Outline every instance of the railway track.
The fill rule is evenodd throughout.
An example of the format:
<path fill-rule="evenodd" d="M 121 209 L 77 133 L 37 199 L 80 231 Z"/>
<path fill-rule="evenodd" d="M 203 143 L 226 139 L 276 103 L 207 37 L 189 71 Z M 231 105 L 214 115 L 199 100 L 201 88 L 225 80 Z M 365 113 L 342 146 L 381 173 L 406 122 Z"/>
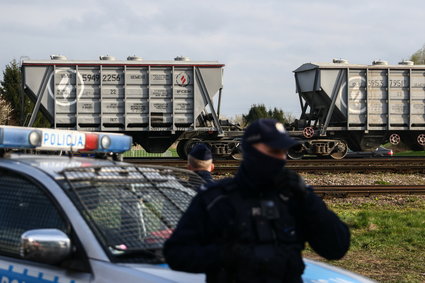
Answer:
<path fill-rule="evenodd" d="M 341 172 L 367 173 L 374 172 L 396 172 L 409 173 L 416 172 L 425 173 L 425 158 L 383 158 L 379 159 L 355 159 L 333 160 L 288 160 L 287 167 L 299 172 L 332 172 L 336 173 Z M 323 197 L 370 196 L 368 195 L 391 194 L 425 194 L 425 185 L 331 185 L 327 186 L 321 185 L 315 185 L 314 188 L 316 193 Z M 186 168 L 186 161 L 175 159 L 140 159 L 136 160 L 127 160 L 125 161 L 140 164 L 149 164 L 178 167 L 179 168 Z M 233 160 L 214 160 L 216 166 L 214 171 L 216 175 L 222 175 L 226 174 L 231 175 L 235 173 L 240 163 L 239 161 Z"/>
<path fill-rule="evenodd" d="M 356 172 L 360 173 L 373 172 L 401 172 L 405 173 L 410 172 L 425 172 L 425 158 L 377 158 L 373 159 L 345 159 L 339 160 L 325 159 L 289 160 L 286 166 L 291 169 L 300 172 Z M 184 168 L 186 167 L 186 161 L 178 159 L 127 159 L 124 161 L 140 164 L 152 164 Z M 234 174 L 239 166 L 240 161 L 234 160 L 215 160 L 215 174 Z"/>
<path fill-rule="evenodd" d="M 338 186 L 332 185 L 330 186 L 314 186 L 314 191 L 319 195 L 323 197 L 335 197 L 360 196 L 365 196 L 385 194 L 425 194 L 425 185 L 344 185 Z"/>

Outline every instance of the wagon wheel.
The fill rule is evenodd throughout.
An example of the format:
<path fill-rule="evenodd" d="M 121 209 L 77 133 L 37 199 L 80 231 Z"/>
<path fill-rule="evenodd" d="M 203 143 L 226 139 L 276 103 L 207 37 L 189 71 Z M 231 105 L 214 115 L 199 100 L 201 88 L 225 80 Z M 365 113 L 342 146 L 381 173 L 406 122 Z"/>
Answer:
<path fill-rule="evenodd" d="M 424 142 L 425 134 L 421 134 L 413 133 L 408 135 L 402 136 L 401 137 L 403 141 L 407 146 L 410 150 L 417 151 L 421 151 L 425 150 L 425 146 Z"/>
<path fill-rule="evenodd" d="M 289 149 L 287 155 L 290 159 L 294 160 L 298 160 L 303 158 L 304 154 L 300 149 L 296 147 L 293 147 Z"/>
<path fill-rule="evenodd" d="M 425 146 L 425 134 L 419 134 L 417 137 L 417 141 L 419 145 L 424 146 Z"/>
<path fill-rule="evenodd" d="M 329 155 L 334 159 L 340 159 L 344 158 L 348 151 L 348 147 L 346 143 L 343 141 L 337 141 L 337 145 L 335 146 L 334 151 Z"/>
<path fill-rule="evenodd" d="M 187 159 L 187 155 L 186 146 L 188 142 L 188 139 L 183 139 L 178 142 L 176 150 L 178 155 L 181 159 L 185 160 Z"/>
<path fill-rule="evenodd" d="M 184 150 L 186 154 L 186 156 L 188 156 L 191 151 L 197 144 L 202 143 L 202 141 L 197 139 L 191 139 L 187 141 L 184 147 Z M 209 148 L 209 145 L 208 144 L 204 144 L 207 145 Z M 187 159 L 187 157 L 185 158 Z"/>
<path fill-rule="evenodd" d="M 396 133 L 392 134 L 391 134 L 389 138 L 389 142 L 393 145 L 398 145 L 400 143 L 401 139 L 399 134 L 394 134 Z"/>
<path fill-rule="evenodd" d="M 292 153 L 288 152 L 288 154 L 287 154 L 289 158 L 289 159 L 294 160 L 299 160 L 303 158 L 304 156 L 304 154 L 300 153 Z"/>
<path fill-rule="evenodd" d="M 303 136 L 306 138 L 312 138 L 314 136 L 314 132 L 315 132 L 313 128 L 314 127 L 307 127 L 303 129 Z"/>
<path fill-rule="evenodd" d="M 235 160 L 243 160 L 243 157 L 242 148 L 239 142 L 232 151 L 230 155 L 231 158 Z"/>

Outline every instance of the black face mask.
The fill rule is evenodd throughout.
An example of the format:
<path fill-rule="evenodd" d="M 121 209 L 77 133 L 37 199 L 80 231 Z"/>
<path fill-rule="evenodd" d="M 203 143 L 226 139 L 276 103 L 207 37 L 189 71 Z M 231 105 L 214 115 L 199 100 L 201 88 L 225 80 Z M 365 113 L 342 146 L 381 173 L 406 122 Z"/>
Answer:
<path fill-rule="evenodd" d="M 272 189 L 275 177 L 279 174 L 286 163 L 286 160 L 278 159 L 264 154 L 259 151 L 250 145 L 248 145 L 243 148 L 243 160 L 240 168 L 237 174 L 236 178 L 240 178 L 243 183 L 247 183 L 251 185 L 256 188 L 265 190 Z"/>

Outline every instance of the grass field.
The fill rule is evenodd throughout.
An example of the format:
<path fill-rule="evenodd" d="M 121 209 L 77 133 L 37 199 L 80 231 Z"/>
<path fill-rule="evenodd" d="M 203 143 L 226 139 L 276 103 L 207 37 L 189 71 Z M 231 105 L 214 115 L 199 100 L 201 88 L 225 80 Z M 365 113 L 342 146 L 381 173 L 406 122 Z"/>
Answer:
<path fill-rule="evenodd" d="M 404 151 L 402 152 L 396 153 L 393 155 L 398 156 L 425 156 L 425 151 Z"/>
<path fill-rule="evenodd" d="M 158 157 L 171 158 L 178 157 L 178 155 L 175 148 L 169 148 L 166 152 L 162 153 L 149 153 L 140 147 L 134 147 L 129 151 L 126 152 L 122 155 L 125 157 L 146 158 L 154 158 Z"/>
<path fill-rule="evenodd" d="M 425 282 L 425 196 L 381 196 L 370 198 L 353 198 L 326 200 L 330 208 L 334 210 L 349 226 L 352 234 L 351 248 L 347 255 L 340 261 L 334 261 L 330 263 L 361 274 L 380 282 Z M 303 256 L 315 259 L 320 259 L 308 248 Z"/>

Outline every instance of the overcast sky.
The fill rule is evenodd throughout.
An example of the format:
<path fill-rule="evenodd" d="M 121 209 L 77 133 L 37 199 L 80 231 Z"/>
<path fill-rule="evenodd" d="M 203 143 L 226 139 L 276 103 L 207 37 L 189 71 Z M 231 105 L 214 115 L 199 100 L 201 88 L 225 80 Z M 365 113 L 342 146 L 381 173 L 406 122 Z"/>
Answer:
<path fill-rule="evenodd" d="M 0 35 L 1 41 L 0 64 L 2 72 L 7 64 L 13 59 L 19 60 L 23 55 L 35 59 L 49 59 L 50 54 L 61 54 L 75 60 L 97 59 L 101 55 L 111 55 L 124 60 L 130 55 L 136 55 L 148 60 L 172 60 L 181 54 L 195 60 L 219 61 L 225 65 L 222 113 L 229 116 L 248 112 L 251 105 L 263 103 L 268 107 L 277 107 L 296 116 L 301 112 L 292 71 L 307 62 L 331 62 L 333 58 L 343 58 L 354 64 L 368 64 L 377 59 L 387 60 L 391 64 L 396 64 L 403 59 L 407 59 L 425 44 L 425 0 L 385 1 L 361 0 L 352 1 L 310 0 L 287 1 L 283 0 L 225 0 L 205 1 L 199 0 L 171 1 L 157 0 L 153 1 L 139 0 L 104 1 L 76 0 L 70 1 L 0 0 Z"/>

